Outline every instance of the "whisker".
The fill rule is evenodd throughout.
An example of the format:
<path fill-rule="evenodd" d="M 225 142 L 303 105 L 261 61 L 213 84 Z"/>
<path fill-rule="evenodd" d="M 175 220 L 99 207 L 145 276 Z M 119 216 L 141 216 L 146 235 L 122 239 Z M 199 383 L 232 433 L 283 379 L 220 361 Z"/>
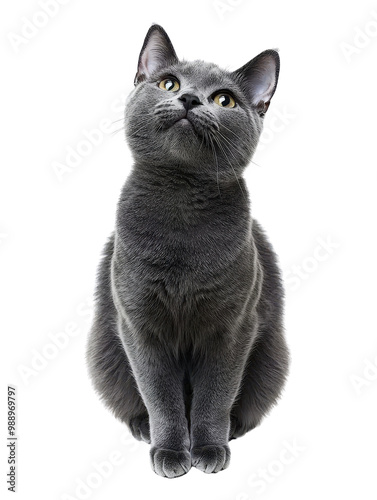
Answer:
<path fill-rule="evenodd" d="M 239 137 L 234 131 L 227 127 L 226 127 L 222 122 L 221 127 L 224 128 L 234 135 L 238 140 L 239 138 Z"/>
<path fill-rule="evenodd" d="M 121 131 L 125 130 L 124 126 L 123 128 L 122 126 L 121 128 L 111 132 L 111 135 L 114 135 L 120 132 Z"/>
<path fill-rule="evenodd" d="M 119 119 L 113 121 L 112 124 L 114 124 L 121 121 L 124 121 L 126 119 L 123 117 Z"/>
<path fill-rule="evenodd" d="M 219 132 L 218 133 L 220 136 L 227 144 L 225 144 L 223 144 L 224 148 L 225 146 L 226 148 L 236 162 L 237 162 L 237 159 L 230 147 L 227 145 L 228 143 L 230 146 L 234 146 L 232 142 L 230 141 L 224 136 Z"/>
<path fill-rule="evenodd" d="M 219 176 L 218 161 L 214 145 L 210 135 L 208 135 L 208 138 L 210 142 L 211 148 L 213 152 L 216 165 L 216 176 L 217 180 L 218 192 L 221 199 L 221 194 L 219 182 Z"/>
<path fill-rule="evenodd" d="M 238 185 L 245 200 L 247 201 L 247 199 L 240 183 L 232 164 L 229 160 L 229 159 L 224 150 L 221 144 L 217 138 L 215 136 L 214 138 L 217 144 L 222 151 L 225 156 L 227 161 L 229 165 L 232 169 L 235 177 L 237 181 Z"/>
<path fill-rule="evenodd" d="M 130 130 L 130 135 L 138 134 L 139 132 L 145 130 L 146 132 L 147 128 L 144 122 L 141 126 L 136 129 L 134 129 Z"/>
<path fill-rule="evenodd" d="M 231 133 L 237 138 L 239 138 L 234 132 L 223 124 L 221 126 L 227 130 Z M 260 168 L 263 168 L 253 160 L 250 160 L 251 162 L 252 163 Z M 229 137 L 228 139 L 227 137 L 228 141 L 230 141 Z M 234 144 L 231 145 L 235 146 Z M 223 137 L 225 138 L 224 135 Z"/>

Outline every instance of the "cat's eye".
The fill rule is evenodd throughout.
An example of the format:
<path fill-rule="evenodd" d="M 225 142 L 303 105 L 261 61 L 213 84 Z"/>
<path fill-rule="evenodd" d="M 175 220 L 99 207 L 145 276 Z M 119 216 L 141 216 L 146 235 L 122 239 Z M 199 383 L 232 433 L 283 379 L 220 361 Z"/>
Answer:
<path fill-rule="evenodd" d="M 227 93 L 222 92 L 217 94 L 213 97 L 214 102 L 220 106 L 230 108 L 234 108 L 236 104 L 235 100 L 231 95 Z"/>
<path fill-rule="evenodd" d="M 179 90 L 180 86 L 179 82 L 176 79 L 172 78 L 166 78 L 159 83 L 159 88 L 160 88 L 167 91 L 174 91 L 174 92 Z"/>

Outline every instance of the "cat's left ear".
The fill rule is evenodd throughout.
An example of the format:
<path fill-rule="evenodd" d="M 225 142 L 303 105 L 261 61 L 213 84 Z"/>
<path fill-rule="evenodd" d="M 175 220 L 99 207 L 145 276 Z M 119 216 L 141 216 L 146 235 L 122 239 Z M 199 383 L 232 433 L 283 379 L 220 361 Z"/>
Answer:
<path fill-rule="evenodd" d="M 280 59 L 277 50 L 266 50 L 247 63 L 247 64 L 233 72 L 233 76 L 239 81 L 242 88 L 251 101 L 252 105 L 255 106 L 260 116 L 264 116 L 269 106 L 272 97 L 276 89 L 280 67 Z"/>
<path fill-rule="evenodd" d="M 155 71 L 175 63 L 179 62 L 173 46 L 166 32 L 161 26 L 154 24 L 149 30 L 145 38 L 143 46 L 139 57 L 137 74 L 134 81 L 135 85 L 148 78 Z"/>

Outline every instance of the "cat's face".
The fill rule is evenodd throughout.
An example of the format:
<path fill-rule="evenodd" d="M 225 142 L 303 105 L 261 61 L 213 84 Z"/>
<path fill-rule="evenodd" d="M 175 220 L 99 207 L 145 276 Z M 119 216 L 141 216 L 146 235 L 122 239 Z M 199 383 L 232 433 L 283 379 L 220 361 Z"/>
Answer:
<path fill-rule="evenodd" d="M 125 121 L 127 139 L 136 160 L 163 168 L 167 164 L 186 170 L 195 171 L 222 179 L 231 178 L 241 173 L 253 155 L 262 129 L 263 117 L 276 86 L 279 67 L 276 52 L 266 51 L 236 72 L 228 72 L 211 63 L 179 61 L 165 32 L 155 24 L 148 32 L 139 60 L 138 72 L 135 81 L 135 89 L 127 100 Z"/>

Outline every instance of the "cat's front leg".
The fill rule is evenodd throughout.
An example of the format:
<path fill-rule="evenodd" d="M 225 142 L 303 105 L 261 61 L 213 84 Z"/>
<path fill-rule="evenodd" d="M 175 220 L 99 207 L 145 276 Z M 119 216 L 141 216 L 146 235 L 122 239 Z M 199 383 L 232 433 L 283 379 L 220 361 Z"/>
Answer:
<path fill-rule="evenodd" d="M 149 415 L 151 446 L 150 454 L 152 468 L 158 475 L 171 478 L 180 476 L 188 472 L 191 467 L 190 442 L 188 423 L 186 418 L 183 388 L 183 369 L 174 361 L 174 357 L 161 342 L 156 341 L 152 344 L 149 342 L 137 348 L 128 346 L 127 353 L 131 360 L 136 382 Z"/>
<path fill-rule="evenodd" d="M 195 369 L 192 379 L 193 394 L 190 418 L 191 422 L 191 453 L 192 465 L 206 473 L 216 473 L 228 467 L 230 460 L 230 450 L 228 445 L 230 425 L 230 411 L 240 386 L 244 362 L 242 358 L 236 360 L 227 352 L 215 351 L 206 354 L 205 359 L 199 362 Z"/>

